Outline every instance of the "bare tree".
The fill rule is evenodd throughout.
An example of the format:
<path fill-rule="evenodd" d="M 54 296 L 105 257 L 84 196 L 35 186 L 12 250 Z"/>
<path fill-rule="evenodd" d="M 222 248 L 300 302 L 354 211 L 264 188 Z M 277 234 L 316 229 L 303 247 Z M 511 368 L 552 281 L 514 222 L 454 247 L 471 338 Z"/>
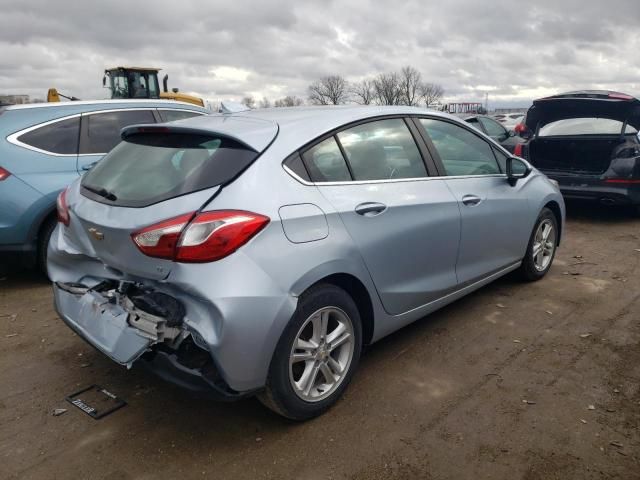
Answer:
<path fill-rule="evenodd" d="M 392 72 L 390 73 L 380 73 L 373 81 L 376 100 L 379 105 L 398 105 L 401 98 L 399 84 L 399 78 L 397 72 Z"/>
<path fill-rule="evenodd" d="M 369 79 L 365 79 L 361 81 L 352 85 L 350 90 L 352 95 L 355 102 L 361 105 L 369 105 L 375 100 L 376 96 L 376 92 L 374 84 L 374 80 Z"/>
<path fill-rule="evenodd" d="M 271 103 L 270 100 L 265 97 L 263 97 L 262 100 L 260 100 L 258 107 L 261 108 L 269 108 L 271 107 Z"/>
<path fill-rule="evenodd" d="M 308 86 L 308 98 L 312 104 L 323 105 L 336 105 L 345 103 L 348 96 L 348 84 L 344 77 L 337 75 L 333 75 L 324 77 Z"/>
<path fill-rule="evenodd" d="M 420 95 L 427 107 L 436 103 L 442 98 L 444 94 L 444 90 L 442 86 L 438 84 L 432 83 L 423 83 L 420 87 Z"/>
<path fill-rule="evenodd" d="M 274 104 L 275 107 L 290 107 L 299 106 L 304 104 L 304 102 L 301 98 L 294 96 L 287 96 L 283 98 L 275 101 Z"/>
<path fill-rule="evenodd" d="M 256 107 L 256 101 L 254 97 L 252 96 L 247 96 L 243 98 L 242 103 L 244 105 L 250 109 L 255 109 Z"/>
<path fill-rule="evenodd" d="M 417 106 L 421 100 L 420 88 L 422 84 L 421 78 L 421 74 L 418 70 L 411 66 L 406 66 L 401 69 L 399 76 L 400 103 L 409 106 Z"/>

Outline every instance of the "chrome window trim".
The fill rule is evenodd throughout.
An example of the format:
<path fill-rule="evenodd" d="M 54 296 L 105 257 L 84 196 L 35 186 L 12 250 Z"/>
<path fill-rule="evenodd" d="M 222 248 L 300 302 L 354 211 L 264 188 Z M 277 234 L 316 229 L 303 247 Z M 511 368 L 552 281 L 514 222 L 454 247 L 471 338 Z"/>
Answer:
<path fill-rule="evenodd" d="M 67 120 L 81 117 L 81 113 L 69 115 L 44 122 L 25 128 L 6 137 L 7 142 L 8 142 L 19 147 L 25 148 L 32 151 L 52 156 L 61 157 L 77 157 L 79 154 L 61 154 L 41 149 L 18 140 L 18 137 L 37 129 L 56 123 Z"/>
<path fill-rule="evenodd" d="M 398 183 L 423 181 L 457 179 L 480 178 L 489 178 L 493 177 L 498 178 L 507 178 L 506 174 L 501 173 L 497 174 L 449 176 L 437 176 L 417 177 L 396 179 L 376 180 L 347 181 L 325 182 L 310 182 L 305 180 L 300 177 L 288 167 L 286 165 L 282 164 L 283 169 L 292 177 L 297 181 L 307 186 L 338 186 L 375 184 Z"/>
<path fill-rule="evenodd" d="M 197 110 L 193 110 L 184 108 L 169 108 L 164 106 L 155 108 L 159 111 L 180 111 L 194 113 L 200 115 L 208 115 L 206 114 L 208 113 Z"/>
<path fill-rule="evenodd" d="M 110 103 L 115 104 L 140 103 L 144 104 L 146 103 L 159 105 L 161 107 L 169 106 L 172 104 L 179 104 L 185 106 L 195 105 L 186 102 L 173 100 L 153 99 L 105 99 L 101 100 L 80 101 L 66 102 L 48 102 L 33 104 L 9 105 L 6 110 L 15 110 L 41 108 L 54 108 L 69 105 L 75 106 L 90 105 L 97 105 L 101 104 L 106 106 Z M 159 107 L 150 107 L 154 109 Z"/>
<path fill-rule="evenodd" d="M 84 112 L 80 115 L 85 116 L 89 116 L 98 114 L 109 113 L 119 112 L 134 111 L 148 111 L 153 114 L 154 107 L 132 107 L 130 108 L 111 109 L 103 110 L 99 110 Z"/>

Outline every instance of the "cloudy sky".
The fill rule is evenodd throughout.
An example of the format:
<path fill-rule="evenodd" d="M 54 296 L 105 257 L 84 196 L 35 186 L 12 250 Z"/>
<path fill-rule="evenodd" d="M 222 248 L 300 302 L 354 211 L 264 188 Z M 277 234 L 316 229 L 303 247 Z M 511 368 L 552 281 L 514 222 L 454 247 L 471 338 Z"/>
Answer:
<path fill-rule="evenodd" d="M 43 99 L 49 86 L 84 99 L 107 97 L 101 86 L 104 67 L 124 64 L 161 67 L 169 76 L 169 85 L 217 101 L 224 99 L 240 100 L 245 95 L 275 99 L 291 94 L 306 98 L 307 85 L 321 76 L 338 73 L 353 81 L 410 65 L 420 70 L 425 80 L 443 85 L 448 100 L 482 101 L 488 91 L 490 106 L 527 105 L 532 98 L 574 89 L 605 88 L 640 95 L 640 0 L 552 0 L 518 1 L 438 0 L 370 1 L 206 0 L 155 1 L 109 0 L 0 0 L 0 93 L 23 93 Z"/>

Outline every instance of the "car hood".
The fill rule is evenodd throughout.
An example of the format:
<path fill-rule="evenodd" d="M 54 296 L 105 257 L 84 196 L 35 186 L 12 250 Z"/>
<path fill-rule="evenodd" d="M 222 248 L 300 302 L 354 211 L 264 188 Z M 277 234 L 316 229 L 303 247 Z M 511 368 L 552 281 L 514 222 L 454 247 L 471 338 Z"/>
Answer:
<path fill-rule="evenodd" d="M 558 120 L 587 117 L 604 118 L 625 122 L 637 129 L 640 129 L 640 100 L 627 94 L 605 91 L 582 91 L 567 93 L 535 100 L 526 115 L 526 126 L 533 132 L 537 128 Z"/>

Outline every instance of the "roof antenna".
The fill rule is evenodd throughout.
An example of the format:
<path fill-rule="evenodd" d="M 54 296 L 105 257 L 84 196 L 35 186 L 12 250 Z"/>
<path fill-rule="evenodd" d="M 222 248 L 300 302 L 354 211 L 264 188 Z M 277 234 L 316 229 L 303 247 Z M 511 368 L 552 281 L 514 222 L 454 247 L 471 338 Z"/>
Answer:
<path fill-rule="evenodd" d="M 226 114 L 230 114 L 242 112 L 251 110 L 245 105 L 240 103 L 234 102 L 221 102 L 220 106 L 219 113 Z"/>

